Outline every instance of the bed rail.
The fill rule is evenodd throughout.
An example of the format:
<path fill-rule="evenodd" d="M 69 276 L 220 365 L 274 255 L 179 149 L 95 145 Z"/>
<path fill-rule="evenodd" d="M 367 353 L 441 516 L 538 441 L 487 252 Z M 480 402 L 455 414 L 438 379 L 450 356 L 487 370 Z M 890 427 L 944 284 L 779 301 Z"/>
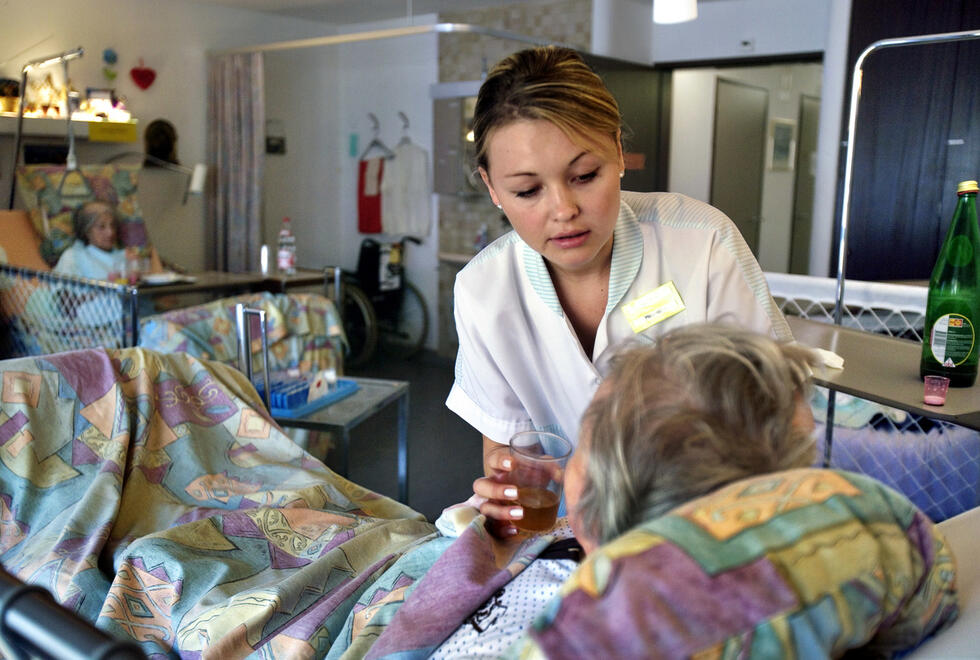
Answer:
<path fill-rule="evenodd" d="M 0 263 L 0 318 L 2 325 L 0 336 L 0 359 L 52 353 L 92 347 L 118 348 L 136 345 L 138 338 L 138 292 L 137 287 L 36 270 Z"/>

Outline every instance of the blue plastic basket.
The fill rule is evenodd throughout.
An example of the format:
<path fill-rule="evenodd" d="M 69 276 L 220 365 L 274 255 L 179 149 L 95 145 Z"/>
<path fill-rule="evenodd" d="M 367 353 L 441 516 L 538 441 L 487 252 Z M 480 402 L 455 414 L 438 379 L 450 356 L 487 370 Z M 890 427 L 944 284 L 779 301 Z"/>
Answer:
<path fill-rule="evenodd" d="M 359 385 L 354 381 L 341 378 L 325 395 L 308 402 L 310 383 L 306 378 L 276 378 L 271 381 L 270 406 L 270 411 L 273 417 L 294 419 L 302 417 L 353 394 L 359 389 Z M 255 386 L 260 395 L 264 398 L 264 385 L 260 380 Z"/>

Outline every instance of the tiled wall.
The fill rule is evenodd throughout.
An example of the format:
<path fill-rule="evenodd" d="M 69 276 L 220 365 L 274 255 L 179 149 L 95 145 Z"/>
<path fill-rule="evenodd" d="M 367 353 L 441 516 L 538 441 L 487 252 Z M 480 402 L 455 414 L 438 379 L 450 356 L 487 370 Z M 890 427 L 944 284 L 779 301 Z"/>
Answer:
<path fill-rule="evenodd" d="M 468 255 L 476 254 L 474 243 L 482 225 L 486 225 L 489 242 L 509 231 L 510 227 L 485 194 L 440 195 L 439 218 L 440 253 L 454 257 L 439 260 L 439 291 L 440 355 L 455 356 L 458 344 L 452 313 L 452 288 L 455 277 Z M 591 22 L 592 0 L 560 0 L 552 3 L 518 3 L 492 8 L 457 13 L 449 12 L 440 14 L 439 21 L 446 23 L 467 23 L 500 30 L 588 50 L 591 43 L 592 27 Z M 439 49 L 440 82 L 478 80 L 499 59 L 531 44 L 464 33 L 454 34 L 440 34 Z"/>
<path fill-rule="evenodd" d="M 591 47 L 591 30 L 592 0 L 559 0 L 551 3 L 515 3 L 499 7 L 461 12 L 447 12 L 439 14 L 439 21 L 445 23 L 465 23 L 501 30 L 551 43 L 559 43 L 587 50 Z M 463 33 L 440 34 L 439 50 L 440 80 L 444 82 L 480 79 L 485 70 L 507 54 L 528 46 L 526 43 Z"/>

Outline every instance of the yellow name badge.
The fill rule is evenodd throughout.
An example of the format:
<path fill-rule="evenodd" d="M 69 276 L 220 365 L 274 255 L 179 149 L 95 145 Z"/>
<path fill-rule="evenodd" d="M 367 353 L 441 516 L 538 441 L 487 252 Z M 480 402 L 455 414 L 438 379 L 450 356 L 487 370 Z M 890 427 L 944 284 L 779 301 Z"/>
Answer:
<path fill-rule="evenodd" d="M 639 333 L 664 320 L 684 310 L 685 306 L 673 282 L 670 281 L 624 305 L 623 311 L 634 333 Z"/>

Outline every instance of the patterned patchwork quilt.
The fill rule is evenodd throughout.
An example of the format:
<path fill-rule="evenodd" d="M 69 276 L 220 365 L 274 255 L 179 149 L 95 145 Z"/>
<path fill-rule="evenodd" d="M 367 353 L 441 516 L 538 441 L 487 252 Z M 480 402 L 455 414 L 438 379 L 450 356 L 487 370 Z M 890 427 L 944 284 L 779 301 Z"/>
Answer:
<path fill-rule="evenodd" d="M 753 477 L 730 485 L 637 527 L 593 553 L 563 586 L 559 595 L 533 625 L 528 639 L 511 651 L 514 657 L 613 657 L 796 658 L 839 657 L 856 648 L 867 657 L 889 657 L 917 644 L 950 624 L 958 616 L 954 559 L 943 536 L 907 498 L 869 477 L 837 470 L 800 469 Z"/>
<path fill-rule="evenodd" d="M 116 636 L 136 640 L 150 657 L 309 658 L 325 656 L 339 637 L 361 594 L 402 557 L 437 536 L 435 528 L 412 509 L 341 478 L 289 440 L 265 413 L 252 386 L 233 368 L 181 354 L 167 355 L 138 348 L 82 351 L 0 361 L 0 563 L 16 578 L 45 587 L 69 610 Z M 420 573 L 407 572 L 405 580 L 413 581 Z M 348 633 L 345 648 L 357 637 Z"/>
<path fill-rule="evenodd" d="M 339 315 L 332 301 L 321 295 L 305 293 L 275 294 L 264 292 L 236 296 L 150 316 L 142 321 L 139 345 L 162 353 L 181 352 L 227 364 L 237 364 L 238 354 L 235 309 L 237 303 L 244 303 L 246 307 L 265 311 L 270 363 L 269 367 L 272 372 L 294 369 L 307 373 L 330 367 L 341 369 L 346 342 Z M 261 338 L 259 328 L 254 326 L 252 336 L 253 363 L 258 370 L 261 364 Z"/>
<path fill-rule="evenodd" d="M 0 564 L 18 579 L 46 587 L 66 608 L 114 635 L 137 641 L 150 657 L 283 658 L 424 658 L 492 594 L 535 560 L 552 539 L 547 535 L 501 542 L 486 534 L 482 517 L 458 508 L 454 531 L 446 537 L 411 509 L 341 478 L 288 439 L 263 411 L 254 389 L 236 369 L 217 363 L 136 348 L 80 351 L 0 362 Z M 957 617 L 955 562 L 941 534 L 907 498 L 869 477 L 836 470 L 804 469 L 765 475 L 733 484 L 636 528 L 591 554 L 510 653 L 515 657 L 828 657 L 866 646 L 885 656 L 916 644 Z"/>

